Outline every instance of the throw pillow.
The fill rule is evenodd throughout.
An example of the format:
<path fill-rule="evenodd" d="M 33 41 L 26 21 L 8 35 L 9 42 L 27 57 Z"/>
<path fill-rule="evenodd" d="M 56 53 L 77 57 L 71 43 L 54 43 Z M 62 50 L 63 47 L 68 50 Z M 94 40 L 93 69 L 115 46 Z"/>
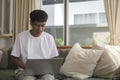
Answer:
<path fill-rule="evenodd" d="M 95 49 L 104 50 L 104 51 L 96 67 L 94 72 L 94 76 L 106 78 L 110 78 L 119 77 L 120 75 L 120 47 L 118 46 L 114 46 L 106 45 L 97 41 L 94 41 L 93 44 L 93 49 Z"/>
<path fill-rule="evenodd" d="M 88 49 L 90 50 L 84 49 L 83 50 L 77 42 L 72 48 L 68 54 L 63 65 L 62 66 L 60 70 L 60 73 L 67 76 L 72 77 L 81 78 L 79 79 L 84 79 L 89 77 L 92 76 L 94 69 L 95 68 L 98 61 L 102 53 L 102 51 L 100 50 L 94 50 Z"/>
<path fill-rule="evenodd" d="M 1 64 L 2 55 L 2 51 L 0 51 L 0 62 Z"/>
<path fill-rule="evenodd" d="M 9 48 L 8 53 L 8 69 L 17 69 L 17 65 L 14 64 L 11 58 L 11 54 L 12 48 Z"/>
<path fill-rule="evenodd" d="M 8 68 L 8 51 L 7 53 L 8 49 L 9 48 L 2 48 L 4 49 L 0 49 L 1 50 L 3 54 L 2 53 L 2 57 L 0 65 L 0 69 L 4 69 Z"/>

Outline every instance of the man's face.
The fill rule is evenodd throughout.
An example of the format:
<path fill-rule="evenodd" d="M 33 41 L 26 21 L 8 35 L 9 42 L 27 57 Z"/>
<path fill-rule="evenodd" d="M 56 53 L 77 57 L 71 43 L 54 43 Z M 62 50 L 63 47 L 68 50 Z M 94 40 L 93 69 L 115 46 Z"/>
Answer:
<path fill-rule="evenodd" d="M 31 20 L 32 29 L 36 34 L 40 34 L 45 30 L 45 26 L 46 22 L 40 22 L 36 21 L 32 22 Z"/>

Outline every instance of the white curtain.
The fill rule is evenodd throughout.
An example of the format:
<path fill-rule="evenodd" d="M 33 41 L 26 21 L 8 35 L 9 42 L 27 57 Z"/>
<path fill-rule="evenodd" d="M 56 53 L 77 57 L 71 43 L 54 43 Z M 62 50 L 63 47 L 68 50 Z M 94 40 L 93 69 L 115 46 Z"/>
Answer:
<path fill-rule="evenodd" d="M 105 10 L 107 18 L 109 28 L 110 32 L 110 41 L 111 45 L 120 45 L 120 1 L 118 0 L 104 0 L 105 8 Z"/>
<path fill-rule="evenodd" d="M 33 10 L 35 9 L 35 0 L 13 0 L 13 22 L 12 20 L 13 24 L 13 37 L 12 35 L 13 39 L 13 43 L 15 39 L 17 35 L 17 34 L 23 31 L 30 29 L 31 26 L 30 25 L 29 13 Z"/>

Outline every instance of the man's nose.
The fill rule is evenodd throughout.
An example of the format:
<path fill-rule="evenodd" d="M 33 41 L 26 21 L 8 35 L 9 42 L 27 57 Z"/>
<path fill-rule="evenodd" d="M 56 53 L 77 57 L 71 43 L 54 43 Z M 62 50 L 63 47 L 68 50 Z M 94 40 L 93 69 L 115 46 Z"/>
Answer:
<path fill-rule="evenodd" d="M 40 25 L 39 30 L 43 30 L 43 27 L 41 26 Z"/>

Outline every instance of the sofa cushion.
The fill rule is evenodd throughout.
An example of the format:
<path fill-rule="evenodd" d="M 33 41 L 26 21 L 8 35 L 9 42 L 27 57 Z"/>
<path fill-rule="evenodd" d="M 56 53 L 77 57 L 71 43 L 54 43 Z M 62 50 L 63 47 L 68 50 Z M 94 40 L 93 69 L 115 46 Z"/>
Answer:
<path fill-rule="evenodd" d="M 2 54 L 3 52 L 1 61 L 0 65 L 0 69 L 16 69 L 18 67 L 12 62 L 11 58 L 11 54 L 10 56 L 11 52 L 12 49 L 11 48 L 3 48 L 2 50 L 1 48 Z"/>
<path fill-rule="evenodd" d="M 83 80 L 120 80 L 118 79 L 109 79 L 97 78 L 88 78 Z M 64 79 L 61 80 L 80 80 L 82 79 L 74 78 L 68 78 Z"/>
<path fill-rule="evenodd" d="M 15 80 L 15 71 L 13 70 L 7 69 L 3 69 L 1 70 L 0 71 L 0 80 Z"/>
<path fill-rule="evenodd" d="M 8 53 L 8 69 L 17 69 L 17 67 L 13 62 L 11 58 L 11 54 L 12 48 L 9 48 Z"/>
<path fill-rule="evenodd" d="M 114 46 L 106 45 L 100 42 L 96 41 L 94 41 L 93 45 L 93 49 L 95 49 L 104 50 L 104 51 L 96 67 L 94 72 L 94 76 L 106 78 L 109 78 L 120 77 L 120 46 Z"/>
<path fill-rule="evenodd" d="M 8 49 L 10 48 L 5 48 L 1 49 L 1 50 L 3 54 L 2 55 L 1 63 L 0 64 L 0 68 L 4 69 L 8 68 Z"/>
<path fill-rule="evenodd" d="M 65 48 L 67 49 L 59 49 L 58 53 L 59 51 L 59 57 L 66 58 L 66 57 L 68 54 L 70 50 L 70 48 Z"/>
<path fill-rule="evenodd" d="M 0 62 L 1 64 L 2 55 L 2 51 L 0 49 Z"/>
<path fill-rule="evenodd" d="M 87 78 L 91 76 L 92 76 L 94 69 L 96 66 L 97 62 L 99 59 L 102 53 L 102 51 L 100 50 L 94 50 L 88 49 L 90 50 L 84 49 L 83 50 L 77 42 L 72 48 L 67 56 L 63 65 L 61 68 L 60 73 L 65 75 L 67 76 L 74 77 L 82 79 Z"/>

